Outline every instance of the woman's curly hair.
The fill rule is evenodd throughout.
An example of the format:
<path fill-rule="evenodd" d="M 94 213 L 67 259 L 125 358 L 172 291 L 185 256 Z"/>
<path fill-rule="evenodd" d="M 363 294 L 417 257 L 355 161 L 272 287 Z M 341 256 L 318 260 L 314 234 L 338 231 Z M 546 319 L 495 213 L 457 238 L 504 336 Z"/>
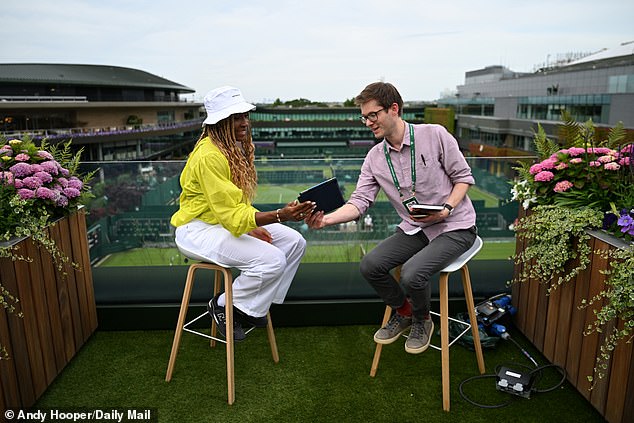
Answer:
<path fill-rule="evenodd" d="M 207 125 L 204 127 L 198 142 L 207 137 L 218 147 L 228 160 L 231 174 L 231 179 L 234 184 L 242 190 L 245 198 L 252 202 L 255 196 L 257 185 L 257 175 L 254 162 L 254 154 L 255 148 L 252 140 L 251 131 L 247 131 L 247 139 L 240 144 L 235 137 L 233 115 L 212 125 Z"/>

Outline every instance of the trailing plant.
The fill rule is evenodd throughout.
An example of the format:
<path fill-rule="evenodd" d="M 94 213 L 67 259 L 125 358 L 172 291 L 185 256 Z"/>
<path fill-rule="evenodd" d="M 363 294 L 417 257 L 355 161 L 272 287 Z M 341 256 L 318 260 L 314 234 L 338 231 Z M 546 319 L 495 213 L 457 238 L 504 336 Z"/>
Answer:
<path fill-rule="evenodd" d="M 628 248 L 612 250 L 599 250 L 595 252 L 610 261 L 610 268 L 604 272 L 608 277 L 605 283 L 607 288 L 594 297 L 582 303 L 582 308 L 603 303 L 599 309 L 594 311 L 597 319 L 585 329 L 585 336 L 594 332 L 602 333 L 605 327 L 611 322 L 621 321 L 622 327 L 615 324 L 609 332 L 605 334 L 605 341 L 600 347 L 600 353 L 594 368 L 594 376 L 600 379 L 604 377 L 608 369 L 609 361 L 614 350 L 621 341 L 632 342 L 634 335 L 634 245 Z M 590 383 L 595 381 L 593 376 L 587 376 Z"/>
<path fill-rule="evenodd" d="M 591 249 L 588 243 L 590 236 L 586 231 L 587 228 L 600 228 L 602 224 L 603 213 L 590 208 L 573 209 L 551 205 L 535 207 L 531 213 L 519 220 L 516 226 L 518 239 L 527 241 L 524 249 L 513 256 L 514 263 L 522 269 L 510 283 L 525 282 L 532 279 L 547 284 L 550 290 L 574 278 L 579 272 L 587 267 L 590 262 Z M 575 267 L 566 271 L 564 266 L 578 259 Z"/>

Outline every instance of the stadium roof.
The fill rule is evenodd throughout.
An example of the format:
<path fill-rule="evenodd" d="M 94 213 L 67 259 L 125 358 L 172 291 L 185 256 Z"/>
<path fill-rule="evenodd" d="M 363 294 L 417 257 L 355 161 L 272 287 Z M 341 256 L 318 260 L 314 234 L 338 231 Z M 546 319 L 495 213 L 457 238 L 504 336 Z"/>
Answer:
<path fill-rule="evenodd" d="M 194 93 L 194 89 L 188 87 L 144 71 L 130 68 L 106 65 L 64 64 L 30 63 L 0 63 L 0 83 L 62 84 L 70 85 L 110 86 L 161 89 L 173 90 L 182 93 Z"/>
<path fill-rule="evenodd" d="M 634 55 L 634 41 L 622 43 L 618 46 L 610 48 L 605 48 L 597 52 L 584 57 L 566 64 L 566 66 L 570 66 L 583 63 L 591 62 L 624 56 Z"/>

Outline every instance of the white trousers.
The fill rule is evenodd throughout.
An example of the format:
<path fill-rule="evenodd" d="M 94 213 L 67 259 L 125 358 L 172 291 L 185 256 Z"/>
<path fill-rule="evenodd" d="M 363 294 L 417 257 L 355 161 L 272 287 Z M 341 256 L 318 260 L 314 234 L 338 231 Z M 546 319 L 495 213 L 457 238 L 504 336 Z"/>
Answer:
<path fill-rule="evenodd" d="M 233 305 L 243 312 L 254 317 L 261 317 L 267 314 L 272 303 L 281 304 L 284 300 L 305 251 L 306 241 L 298 232 L 277 222 L 263 227 L 271 233 L 273 243 L 268 243 L 246 234 L 236 238 L 220 224 L 212 225 L 198 220 L 194 220 L 175 229 L 175 241 L 180 250 L 193 253 L 206 261 L 212 262 L 225 267 L 233 267 L 240 270 L 240 275 L 233 281 Z M 219 305 L 224 306 L 225 301 L 223 293 L 218 300 Z"/>

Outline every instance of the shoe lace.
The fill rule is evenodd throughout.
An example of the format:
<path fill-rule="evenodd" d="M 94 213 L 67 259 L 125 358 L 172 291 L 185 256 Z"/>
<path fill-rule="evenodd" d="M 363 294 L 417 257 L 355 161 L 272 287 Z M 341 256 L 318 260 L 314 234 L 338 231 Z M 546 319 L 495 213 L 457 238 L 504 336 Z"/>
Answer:
<path fill-rule="evenodd" d="M 389 330 L 392 330 L 399 326 L 401 323 L 406 317 L 402 316 L 397 313 L 394 313 L 394 314 L 390 319 L 386 325 Z"/>
<path fill-rule="evenodd" d="M 413 322 L 411 328 L 409 337 L 418 338 L 422 337 L 426 333 L 423 322 Z"/>

